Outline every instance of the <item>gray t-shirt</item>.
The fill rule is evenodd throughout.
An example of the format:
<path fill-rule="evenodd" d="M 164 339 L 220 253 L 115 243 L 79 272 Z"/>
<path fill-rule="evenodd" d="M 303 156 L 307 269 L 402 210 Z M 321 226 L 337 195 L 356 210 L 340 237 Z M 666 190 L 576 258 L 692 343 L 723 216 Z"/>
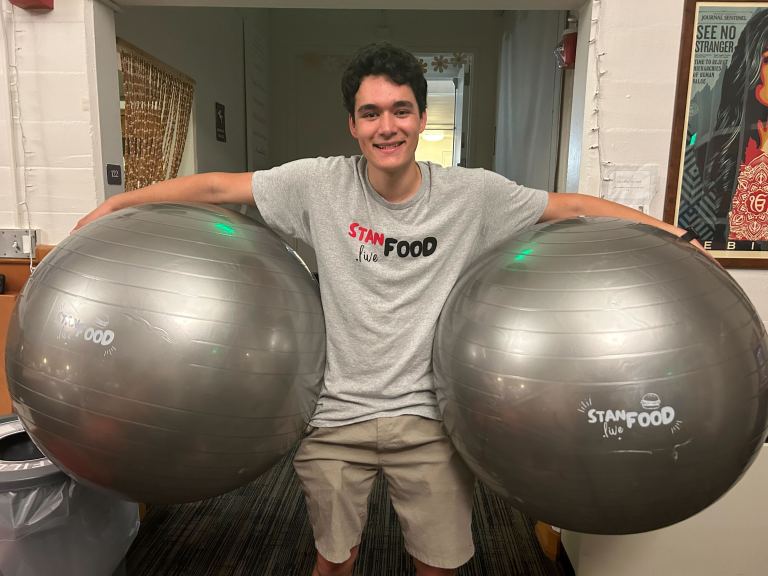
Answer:
<path fill-rule="evenodd" d="M 298 238 L 312 246 L 316 252 L 327 337 L 327 360 L 324 385 L 311 425 L 320 427 L 344 425 L 375 418 L 409 414 L 440 420 L 434 389 L 431 357 L 435 326 L 446 298 L 463 269 L 483 253 L 539 219 L 548 202 L 546 192 L 526 188 L 484 169 L 445 168 L 429 163 L 419 163 L 423 179 L 417 194 L 405 203 L 389 203 L 373 190 L 368 181 L 365 158 L 356 156 L 298 160 L 269 170 L 253 173 L 253 193 L 258 208 L 267 223 L 284 236 Z"/>

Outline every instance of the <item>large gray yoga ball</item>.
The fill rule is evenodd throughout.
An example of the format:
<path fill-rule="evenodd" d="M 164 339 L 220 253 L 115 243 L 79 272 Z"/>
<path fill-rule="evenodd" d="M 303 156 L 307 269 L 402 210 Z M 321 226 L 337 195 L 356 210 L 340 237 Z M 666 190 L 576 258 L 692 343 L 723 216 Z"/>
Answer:
<path fill-rule="evenodd" d="M 472 266 L 454 287 L 437 326 L 434 353 L 438 398 L 447 429 L 461 456 L 482 481 L 530 516 L 562 528 L 588 533 L 619 534 L 648 531 L 676 523 L 704 509 L 728 490 L 748 468 L 765 439 L 768 422 L 768 355 L 765 327 L 744 293 L 726 272 L 686 242 L 656 228 L 620 220 L 585 218 L 541 224 L 519 235 Z"/>
<path fill-rule="evenodd" d="M 227 492 L 252 480 L 271 466 L 298 441 L 314 408 L 325 364 L 324 320 L 316 281 L 297 256 L 266 225 L 224 208 L 191 204 L 150 204 L 126 209 L 95 221 L 62 241 L 39 265 L 24 288 L 10 324 L 6 354 L 6 369 L 14 408 L 32 438 L 51 460 L 79 481 L 107 489 L 129 500 L 164 503 L 193 501 Z"/>

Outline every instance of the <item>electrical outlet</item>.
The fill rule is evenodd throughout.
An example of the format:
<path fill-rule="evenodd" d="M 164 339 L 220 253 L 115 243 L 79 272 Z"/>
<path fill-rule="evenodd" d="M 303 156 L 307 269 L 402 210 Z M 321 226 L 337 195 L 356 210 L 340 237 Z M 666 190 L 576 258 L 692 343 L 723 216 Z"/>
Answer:
<path fill-rule="evenodd" d="M 0 258 L 26 258 L 35 253 L 37 242 L 38 244 L 39 230 L 17 229 L 0 229 Z"/>

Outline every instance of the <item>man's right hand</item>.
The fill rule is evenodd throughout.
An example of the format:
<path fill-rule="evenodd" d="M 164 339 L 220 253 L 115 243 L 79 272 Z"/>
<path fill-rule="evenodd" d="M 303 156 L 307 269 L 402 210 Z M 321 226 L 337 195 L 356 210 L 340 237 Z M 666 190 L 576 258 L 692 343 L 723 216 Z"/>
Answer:
<path fill-rule="evenodd" d="M 159 182 L 146 187 L 114 195 L 78 221 L 73 230 L 74 231 L 101 217 L 121 209 L 136 205 L 152 202 L 198 202 L 214 204 L 243 204 L 256 205 L 251 190 L 251 181 L 252 173 L 223 173 L 219 172 L 187 176 Z"/>
<path fill-rule="evenodd" d="M 81 218 L 76 224 L 72 231 L 73 232 L 81 228 L 91 222 L 114 211 L 108 202 L 104 202 L 95 209 Z"/>

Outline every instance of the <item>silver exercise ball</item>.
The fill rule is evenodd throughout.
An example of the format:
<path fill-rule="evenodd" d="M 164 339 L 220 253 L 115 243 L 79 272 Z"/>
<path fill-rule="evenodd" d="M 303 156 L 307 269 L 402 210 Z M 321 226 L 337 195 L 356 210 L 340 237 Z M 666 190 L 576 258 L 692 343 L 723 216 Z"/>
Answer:
<path fill-rule="evenodd" d="M 448 432 L 463 458 L 481 480 L 531 517 L 574 531 L 603 534 L 635 533 L 661 528 L 689 517 L 713 503 L 741 477 L 765 440 L 768 423 L 768 353 L 765 327 L 747 298 L 729 275 L 688 243 L 649 226 L 612 219 L 579 219 L 541 224 L 515 238 L 471 267 L 453 289 L 438 323 L 433 354 L 438 398 Z"/>
<path fill-rule="evenodd" d="M 13 405 L 29 434 L 50 459 L 81 482 L 105 488 L 125 498 L 143 502 L 172 503 L 199 500 L 232 490 L 259 476 L 288 451 L 300 437 L 316 403 L 325 362 L 324 320 L 316 283 L 297 255 L 263 224 L 221 207 L 168 203 L 129 208 L 97 220 L 64 240 L 40 263 L 22 292 L 10 324 L 6 354 L 6 368 Z"/>

